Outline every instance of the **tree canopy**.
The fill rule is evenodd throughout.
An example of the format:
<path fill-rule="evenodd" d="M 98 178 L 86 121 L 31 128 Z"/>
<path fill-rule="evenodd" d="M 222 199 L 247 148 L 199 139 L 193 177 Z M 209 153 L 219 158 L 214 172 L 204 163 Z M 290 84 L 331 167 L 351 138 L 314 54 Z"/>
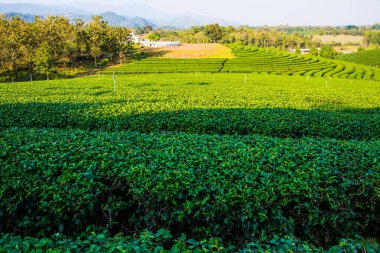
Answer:
<path fill-rule="evenodd" d="M 64 17 L 52 16 L 45 19 L 37 17 L 31 22 L 27 22 L 19 18 L 15 17 L 8 19 L 4 17 L 0 17 L 0 67 L 2 72 L 6 71 L 13 76 L 17 77 L 19 71 L 27 71 L 31 74 L 39 74 L 43 75 L 47 78 L 58 71 L 60 67 L 76 67 L 91 64 L 96 67 L 102 58 L 109 58 L 117 60 L 121 63 L 127 60 L 128 51 L 131 47 L 130 29 L 119 27 L 112 27 L 99 16 L 95 16 L 90 22 L 86 23 L 79 19 L 74 24 Z"/>

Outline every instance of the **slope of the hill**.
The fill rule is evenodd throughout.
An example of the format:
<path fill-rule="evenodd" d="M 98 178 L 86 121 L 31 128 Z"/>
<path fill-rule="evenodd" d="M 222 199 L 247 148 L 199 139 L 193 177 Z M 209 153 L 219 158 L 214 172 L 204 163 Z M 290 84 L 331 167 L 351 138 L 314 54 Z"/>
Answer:
<path fill-rule="evenodd" d="M 343 60 L 360 64 L 371 66 L 380 66 L 380 49 L 374 49 L 370 50 L 365 50 L 354 53 L 343 55 L 342 58 Z"/>
<path fill-rule="evenodd" d="M 226 62 L 222 71 L 223 72 L 252 73 L 250 72 L 269 73 L 291 75 L 311 76 L 316 77 L 334 77 L 354 79 L 380 80 L 380 70 L 372 67 L 342 61 L 325 59 L 321 58 L 294 54 L 290 54 L 286 52 L 269 49 L 262 49 L 244 46 L 230 46 L 237 57 Z"/>
<path fill-rule="evenodd" d="M 236 58 L 228 59 L 191 59 L 191 53 L 186 55 L 187 59 L 153 58 L 147 58 L 133 63 L 121 65 L 114 67 L 102 72 L 106 74 L 110 74 L 114 73 L 118 74 L 169 73 L 196 73 L 200 72 L 215 73 L 262 73 L 282 75 L 291 75 L 317 77 L 331 77 L 364 80 L 375 80 L 380 81 L 380 69 L 368 66 L 343 61 L 293 54 L 287 52 L 270 49 L 262 49 L 253 47 L 229 45 Z"/>
<path fill-rule="evenodd" d="M 187 68 L 193 73 L 166 73 L 101 75 L 65 80 L 0 84 L 0 252 L 174 252 L 262 253 L 267 252 L 379 252 L 380 223 L 380 110 L 379 81 L 350 79 L 250 73 L 214 73 L 194 72 L 200 60 L 165 60 L 165 64 L 149 59 L 150 63 L 140 68 L 148 72 L 150 67 L 158 66 L 173 72 L 173 67 Z M 227 64 L 222 60 L 205 60 L 203 68 L 217 72 Z"/>

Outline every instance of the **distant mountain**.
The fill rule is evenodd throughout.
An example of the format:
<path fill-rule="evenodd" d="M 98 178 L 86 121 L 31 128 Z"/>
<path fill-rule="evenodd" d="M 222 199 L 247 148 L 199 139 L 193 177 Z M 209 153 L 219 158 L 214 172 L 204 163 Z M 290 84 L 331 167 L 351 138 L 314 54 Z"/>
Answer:
<path fill-rule="evenodd" d="M 27 13 L 33 15 L 44 15 L 42 16 L 51 15 L 65 14 L 70 13 L 80 15 L 88 15 L 91 14 L 87 12 L 76 8 L 66 6 L 56 5 L 44 5 L 40 4 L 20 3 L 11 4 L 5 3 L 0 3 L 0 13 Z"/>
<path fill-rule="evenodd" d="M 202 16 L 194 14 L 186 14 L 186 16 L 181 16 L 168 20 L 156 20 L 154 21 L 157 25 L 162 26 L 173 26 L 174 23 L 177 28 L 188 28 L 192 26 L 202 26 L 204 25 L 218 23 L 219 25 L 226 26 L 238 26 L 242 25 L 236 22 L 229 21 L 222 19 L 217 19 L 204 16 Z"/>
<path fill-rule="evenodd" d="M 147 25 L 164 27 L 187 28 L 194 26 L 199 26 L 214 23 L 218 23 L 225 26 L 231 25 L 234 26 L 240 26 L 240 24 L 235 22 L 222 19 L 217 19 L 210 17 L 190 13 L 184 14 L 169 14 L 155 10 L 148 5 L 144 4 L 126 4 L 118 6 L 95 4 L 87 2 L 76 2 L 68 5 L 46 5 L 21 3 L 13 4 L 0 4 L 0 13 L 18 13 L 43 16 L 45 17 L 51 15 L 61 15 L 67 17 L 72 21 L 78 18 L 80 18 L 86 21 L 90 20 L 92 15 L 100 15 L 112 25 L 116 26 L 135 27 L 142 27 Z"/>
<path fill-rule="evenodd" d="M 118 26 L 123 27 L 134 28 L 148 26 L 156 27 L 157 25 L 145 19 L 138 17 L 134 17 L 132 18 L 128 17 L 124 17 L 112 12 L 105 12 L 98 14 L 106 21 L 112 26 Z M 9 19 L 13 17 L 18 17 L 27 21 L 30 22 L 34 21 L 36 16 L 39 16 L 43 18 L 49 15 L 33 15 L 29 14 L 17 13 L 11 12 L 13 13 L 5 13 L 5 17 Z M 87 15 L 65 14 L 57 14 L 63 16 L 67 18 L 72 22 L 80 18 L 85 22 L 89 22 L 93 15 Z"/>
<path fill-rule="evenodd" d="M 5 13 L 5 17 L 8 19 L 11 19 L 13 17 L 19 17 L 21 19 L 25 20 L 27 22 L 32 22 L 36 19 L 36 15 L 26 14 L 12 12 L 10 13 Z"/>
<path fill-rule="evenodd" d="M 94 4 L 90 2 L 86 2 L 76 1 L 74 5 L 78 8 L 83 9 L 95 14 L 99 14 L 105 12 L 105 11 L 114 12 L 119 15 L 133 17 L 137 16 L 152 20 L 157 19 L 164 19 L 168 18 L 168 14 L 155 10 L 148 5 L 139 3 L 133 4 L 123 4 L 119 6 L 116 6 L 108 4 Z M 64 5 L 68 8 L 72 7 L 73 4 Z"/>
<path fill-rule="evenodd" d="M 108 21 L 108 23 L 112 26 L 118 26 L 134 28 L 139 27 L 143 27 L 149 25 L 153 27 L 157 26 L 153 23 L 143 18 L 139 17 L 133 17 L 133 18 L 121 16 L 113 12 L 106 12 L 98 14 L 103 17 L 104 20 Z"/>

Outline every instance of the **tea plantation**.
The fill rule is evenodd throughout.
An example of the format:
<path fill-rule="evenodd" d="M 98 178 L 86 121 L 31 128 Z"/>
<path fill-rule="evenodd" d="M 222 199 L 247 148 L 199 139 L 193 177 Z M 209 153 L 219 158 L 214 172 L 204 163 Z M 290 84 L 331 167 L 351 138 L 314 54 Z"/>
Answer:
<path fill-rule="evenodd" d="M 315 77 L 332 77 L 365 80 L 376 80 L 380 81 L 380 69 L 344 61 L 332 60 L 314 57 L 292 54 L 283 51 L 279 51 L 271 49 L 262 49 L 245 46 L 229 46 L 237 57 L 232 59 L 180 59 L 150 58 L 135 62 L 136 63 L 122 65 L 102 72 L 102 74 L 126 74 L 161 73 L 199 73 L 203 72 L 210 73 L 261 73 L 283 75 L 291 75 Z"/>
<path fill-rule="evenodd" d="M 206 66 L 180 60 L 190 73 L 139 73 L 116 74 L 116 87 L 112 75 L 99 75 L 68 80 L 0 84 L 0 252 L 380 252 L 380 82 L 373 80 L 277 75 L 246 72 L 206 73 L 199 68 L 218 69 L 221 63 L 227 68 L 228 62 L 211 60 Z M 157 66 L 171 70 L 163 64 Z"/>
<path fill-rule="evenodd" d="M 371 50 L 365 50 L 354 53 L 348 54 L 343 56 L 342 58 L 343 60 L 361 64 L 371 66 L 375 66 L 379 67 L 380 65 L 380 49 L 373 49 Z"/>

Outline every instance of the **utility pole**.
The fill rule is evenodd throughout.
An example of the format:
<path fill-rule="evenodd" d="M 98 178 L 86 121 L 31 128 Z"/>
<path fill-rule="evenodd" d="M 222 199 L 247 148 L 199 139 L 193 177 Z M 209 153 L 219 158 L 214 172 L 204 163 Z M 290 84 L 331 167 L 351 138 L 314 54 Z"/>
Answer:
<path fill-rule="evenodd" d="M 116 77 L 115 72 L 113 72 L 113 76 L 114 86 L 114 92 L 116 92 Z"/>

